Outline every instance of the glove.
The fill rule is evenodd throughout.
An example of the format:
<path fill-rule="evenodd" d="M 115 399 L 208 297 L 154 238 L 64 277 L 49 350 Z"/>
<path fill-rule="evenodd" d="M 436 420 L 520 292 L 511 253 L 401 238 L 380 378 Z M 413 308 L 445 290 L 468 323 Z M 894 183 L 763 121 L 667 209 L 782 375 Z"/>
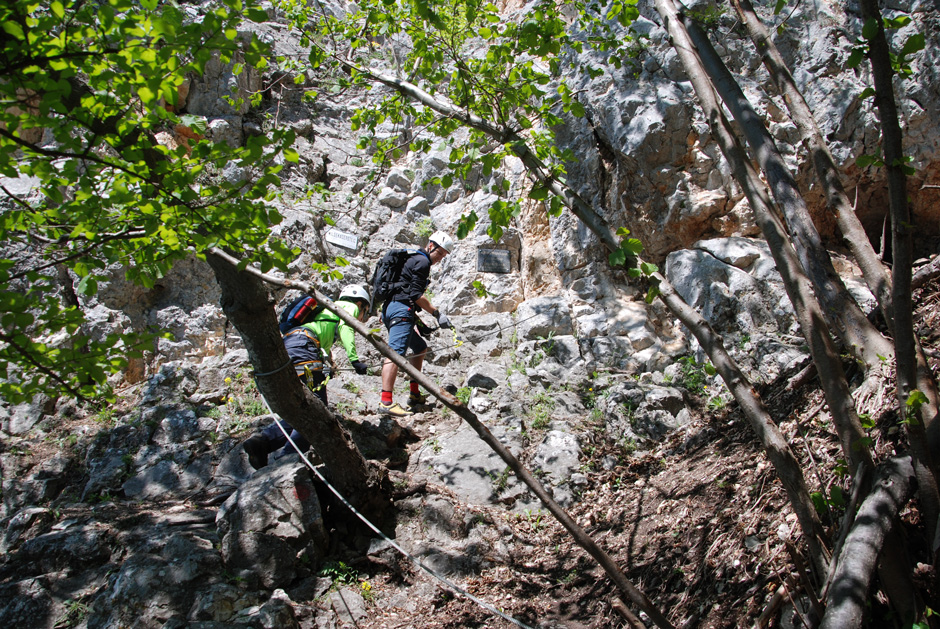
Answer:
<path fill-rule="evenodd" d="M 416 318 L 415 322 L 415 326 L 419 334 L 423 337 L 429 337 L 434 331 L 419 319 Z"/>
<path fill-rule="evenodd" d="M 368 366 L 364 362 L 358 361 L 353 361 L 352 366 L 355 370 L 357 374 L 361 375 L 365 375 L 368 371 Z"/>
<path fill-rule="evenodd" d="M 447 329 L 452 329 L 454 326 L 450 321 L 446 314 L 438 310 L 435 315 L 440 327 Z"/>

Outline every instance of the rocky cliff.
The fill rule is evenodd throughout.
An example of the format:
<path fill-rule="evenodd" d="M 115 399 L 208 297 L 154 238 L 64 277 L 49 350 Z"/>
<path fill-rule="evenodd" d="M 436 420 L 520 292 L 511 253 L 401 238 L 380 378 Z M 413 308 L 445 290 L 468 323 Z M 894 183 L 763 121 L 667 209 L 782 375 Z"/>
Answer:
<path fill-rule="evenodd" d="M 432 587 L 389 588 L 376 599 L 369 581 L 335 560 L 342 550 L 360 558 L 363 575 L 389 569 L 388 581 L 418 582 L 413 569 L 402 569 L 386 543 L 323 522 L 331 505 L 320 482 L 294 458 L 253 474 L 239 446 L 240 440 L 271 419 L 248 375 L 247 353 L 219 307 L 219 290 L 207 265 L 195 259 L 180 264 L 149 291 L 127 282 L 117 267 L 82 306 L 94 335 L 153 327 L 170 333 L 114 382 L 121 402 L 94 414 L 70 401 L 37 399 L 32 405 L 2 405 L 4 564 L 0 589 L 5 626 L 169 627 L 378 625 L 392 613 L 408 616 L 438 605 Z M 569 213 L 550 220 L 540 204 L 529 199 L 497 244 L 487 236 L 485 218 L 432 273 L 431 300 L 452 316 L 460 336 L 434 335 L 427 373 L 454 387 L 500 438 L 540 474 L 559 502 L 576 510 L 624 477 L 642 489 L 661 461 L 719 439 L 714 426 L 700 422 L 703 408 L 723 415 L 731 398 L 719 379 L 704 371 L 704 356 L 678 323 L 610 267 L 597 239 Z M 557 128 L 558 143 L 575 154 L 567 180 L 614 225 L 629 226 L 687 301 L 705 315 L 756 384 L 771 384 L 800 371 L 809 359 L 772 258 L 710 132 L 654 9 L 642 2 L 635 56 L 620 69 L 579 85 L 587 114 Z M 377 169 L 349 126 L 351 115 L 381 92 L 323 92 L 313 103 L 302 96 L 320 80 L 315 74 L 271 65 L 266 71 L 212 64 L 183 91 L 179 111 L 206 118 L 207 138 L 232 144 L 279 126 L 295 130 L 299 162 L 285 162 L 276 207 L 284 218 L 274 231 L 302 251 L 290 269 L 295 280 L 319 281 L 311 265 L 346 258 L 343 277 L 322 287 L 335 296 L 346 283 L 366 281 L 375 262 L 388 248 L 423 246 L 434 229 L 454 233 L 461 216 L 473 211 L 486 218 L 491 185 L 506 180 L 510 195 L 524 197 L 529 183 L 517 160 L 485 178 L 480 168 L 447 188 L 435 182 L 449 163 L 447 147 L 404 155 L 391 169 Z M 538 503 L 466 426 L 437 409 L 400 425 L 374 415 L 379 378 L 354 375 L 338 355 L 339 370 L 329 385 L 335 408 L 349 423 L 364 454 L 398 472 L 402 517 L 397 538 L 436 570 L 470 581 L 481 574 L 539 582 L 535 549 L 546 542 Z M 876 153 L 879 137 L 867 70 L 844 68 L 859 29 L 853 4 L 801 3 L 784 16 L 760 7 L 825 133 L 869 235 L 879 246 L 886 213 L 886 185 L 880 168 L 856 166 L 858 156 Z M 906 141 L 916 173 L 908 182 L 921 256 L 936 254 L 940 235 L 940 22 L 931 4 L 906 0 L 890 3 L 889 13 L 910 13 L 914 21 L 892 34 L 899 42 L 916 30 L 928 37 L 910 76 L 897 83 Z M 870 310 L 873 301 L 848 258 L 784 105 L 730 10 L 700 2 L 721 34 L 720 51 L 778 142 L 851 289 Z M 761 564 L 793 517 L 785 511 L 760 514 L 729 539 L 755 553 L 744 566 Z M 270 21 L 255 27 L 278 55 L 303 54 L 281 14 L 269 6 Z M 506 602 L 543 626 L 565 626 L 565 614 L 543 601 L 533 607 Z M 762 485 L 768 474 L 739 460 L 738 476 L 718 481 L 745 487 Z M 652 527 L 680 526 L 682 509 L 659 495 L 655 508 L 667 514 Z M 561 556 L 552 567 L 559 581 L 585 567 Z M 236 95 L 264 94 L 260 106 L 232 107 L 223 95 Z M 181 127 L 158 138 L 165 144 L 185 143 L 189 131 Z M 415 130 L 389 124 L 382 132 L 395 137 Z M 28 197 L 29 181 L 4 181 Z M 609 608 L 578 617 L 612 620 Z M 380 355 L 368 348 L 362 359 L 378 367 Z M 513 553 L 529 561 L 525 580 Z M 237 182 L 245 175 L 232 167 L 223 175 Z M 733 552 L 719 574 L 733 573 Z M 423 484 L 431 493 L 404 495 Z M 707 517 L 691 526 L 712 526 Z"/>

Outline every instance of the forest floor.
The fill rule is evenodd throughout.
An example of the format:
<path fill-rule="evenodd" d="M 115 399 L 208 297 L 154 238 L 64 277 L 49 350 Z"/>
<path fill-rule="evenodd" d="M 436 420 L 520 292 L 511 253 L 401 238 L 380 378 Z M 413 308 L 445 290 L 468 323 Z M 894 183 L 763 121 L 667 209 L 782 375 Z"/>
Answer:
<path fill-rule="evenodd" d="M 678 627 L 802 627 L 808 605 L 805 584 L 819 578 L 805 569 L 799 525 L 771 465 L 763 455 L 744 415 L 734 406 L 709 409 L 703 397 L 696 400 L 694 419 L 651 451 L 624 458 L 619 447 L 605 441 L 601 426 L 586 436 L 582 469 L 591 482 L 568 512 L 622 568 L 630 580 Z M 456 509 L 455 522 L 471 513 L 475 522 L 488 524 L 499 530 L 510 551 L 468 577 L 454 579 L 470 593 L 529 627 L 648 627 L 653 625 L 612 583 L 597 564 L 546 511 L 519 513 L 477 506 Z M 357 566 L 360 591 L 366 591 L 364 607 L 353 626 L 367 629 L 418 627 L 515 627 L 463 596 L 428 586 L 433 580 L 403 557 L 393 566 L 362 562 Z M 832 539 L 838 534 L 852 479 L 826 471 L 840 468 L 841 450 L 815 377 L 791 391 L 791 377 L 762 387 L 761 395 L 800 460 Z M 940 291 L 936 281 L 917 294 L 916 326 L 935 373 L 940 371 Z M 895 411 L 888 409 L 879 417 L 869 418 L 869 435 L 880 458 L 906 449 Z M 871 597 L 872 626 L 895 626 L 879 592 Z M 901 515 L 906 535 L 917 537 L 918 509 L 914 500 Z M 413 427 L 422 439 L 437 418 L 431 413 L 419 415 Z M 449 495 L 446 489 L 428 485 L 423 491 Z M 612 455 L 620 462 L 610 470 L 604 467 Z M 629 618 L 638 613 L 642 626 Z"/>

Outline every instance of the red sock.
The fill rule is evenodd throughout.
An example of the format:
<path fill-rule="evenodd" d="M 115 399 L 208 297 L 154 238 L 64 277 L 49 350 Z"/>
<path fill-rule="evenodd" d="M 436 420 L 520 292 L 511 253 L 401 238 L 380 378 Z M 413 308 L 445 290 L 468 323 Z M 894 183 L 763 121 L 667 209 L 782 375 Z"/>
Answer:
<path fill-rule="evenodd" d="M 381 400 L 382 404 L 387 405 L 391 405 L 393 397 L 392 396 L 392 392 L 383 390 L 381 393 Z"/>
<path fill-rule="evenodd" d="M 417 382 L 411 380 L 410 385 L 410 392 L 414 394 L 419 394 L 419 386 Z"/>

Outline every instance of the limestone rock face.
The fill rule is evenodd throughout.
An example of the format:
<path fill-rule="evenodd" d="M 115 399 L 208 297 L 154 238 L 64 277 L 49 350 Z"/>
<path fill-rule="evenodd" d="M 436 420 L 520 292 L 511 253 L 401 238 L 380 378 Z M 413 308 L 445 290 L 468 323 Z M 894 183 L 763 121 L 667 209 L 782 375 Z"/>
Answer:
<path fill-rule="evenodd" d="M 588 113 L 581 119 L 569 119 L 558 129 L 561 146 L 572 150 L 578 161 L 569 164 L 568 180 L 615 225 L 625 224 L 645 244 L 648 257 L 660 262 L 670 251 L 687 247 L 700 238 L 758 234 L 742 196 L 714 140 L 652 4 L 642 2 L 634 30 L 646 37 L 625 72 L 610 72 L 595 80 L 575 79 Z M 781 18 L 772 14 L 769 6 L 758 4 L 756 8 L 788 64 L 834 154 L 850 198 L 858 197 L 857 211 L 873 240 L 879 241 L 887 204 L 884 168 L 858 168 L 854 162 L 860 155 L 875 155 L 880 138 L 879 124 L 872 99 L 860 96 L 872 83 L 869 67 L 847 70 L 845 64 L 863 23 L 851 5 L 823 3 L 813 7 L 796 6 L 784 29 L 774 30 Z M 928 44 L 912 64 L 913 75 L 895 86 L 905 137 L 905 151 L 916 171 L 907 189 L 926 247 L 932 251 L 940 234 L 940 217 L 937 209 L 940 149 L 938 58 L 938 31 L 928 9 L 910 6 L 912 23 L 889 34 L 899 48 L 915 31 L 926 35 Z M 730 9 L 715 20 L 712 41 L 772 135 L 799 182 L 821 234 L 833 244 L 840 242 L 837 229 L 787 110 L 749 40 L 735 26 L 736 15 Z"/>
<path fill-rule="evenodd" d="M 795 315 L 771 256 L 769 249 L 764 241 L 740 238 L 699 241 L 693 249 L 672 252 L 667 258 L 666 275 L 682 297 L 700 312 L 725 341 L 725 346 L 755 382 L 770 381 L 787 368 L 804 360 L 807 354 Z M 704 360 L 704 355 L 693 338 L 692 346 L 700 360 Z"/>
<path fill-rule="evenodd" d="M 213 549 L 210 540 L 178 533 L 152 552 L 135 554 L 121 564 L 117 573 L 112 578 L 108 588 L 96 597 L 88 623 L 88 627 L 127 626 L 156 629 L 175 616 L 186 617 L 197 598 L 197 594 L 220 580 L 222 567 L 218 553 Z"/>

